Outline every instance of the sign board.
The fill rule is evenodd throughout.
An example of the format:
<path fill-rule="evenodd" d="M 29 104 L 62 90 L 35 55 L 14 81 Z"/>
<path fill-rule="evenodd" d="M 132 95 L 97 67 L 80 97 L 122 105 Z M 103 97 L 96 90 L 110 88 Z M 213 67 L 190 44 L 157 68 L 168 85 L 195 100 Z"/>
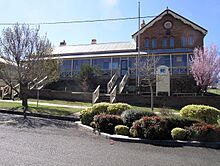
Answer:
<path fill-rule="evenodd" d="M 158 96 L 158 93 L 161 92 L 167 92 L 170 97 L 170 76 L 169 67 L 162 65 L 158 67 L 157 66 L 156 75 L 156 96 Z"/>

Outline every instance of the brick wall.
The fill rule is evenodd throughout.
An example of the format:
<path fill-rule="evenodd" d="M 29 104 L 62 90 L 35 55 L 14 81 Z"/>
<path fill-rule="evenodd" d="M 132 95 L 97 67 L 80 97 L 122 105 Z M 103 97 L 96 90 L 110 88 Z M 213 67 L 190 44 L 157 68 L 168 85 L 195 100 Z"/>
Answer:
<path fill-rule="evenodd" d="M 140 36 L 141 50 L 146 50 L 145 45 L 145 39 L 148 38 L 149 40 L 149 46 L 151 50 L 151 40 L 152 38 L 156 38 L 157 40 L 157 48 L 155 49 L 162 49 L 162 40 L 165 36 L 168 40 L 167 41 L 167 48 L 169 48 L 169 39 L 170 37 L 174 37 L 175 39 L 175 44 L 174 48 L 181 48 L 181 40 L 182 36 L 184 36 L 188 38 L 191 34 L 193 36 L 194 40 L 194 45 L 192 46 L 187 45 L 185 48 L 194 48 L 198 46 L 203 46 L 203 41 L 204 35 L 199 31 L 194 29 L 189 25 L 184 24 L 183 22 L 179 20 L 168 14 L 169 15 L 165 15 L 162 19 L 158 21 L 152 26 L 145 30 Z M 166 35 L 166 30 L 164 27 L 164 22 L 166 22 L 167 21 L 171 21 L 173 25 L 171 30 L 170 31 L 170 35 Z"/>
<path fill-rule="evenodd" d="M 202 104 L 212 106 L 217 108 L 220 109 L 220 96 L 156 96 L 158 97 L 154 97 L 154 102 L 155 106 L 162 107 L 166 107 L 179 109 L 189 104 Z M 133 105 L 146 106 L 150 107 L 150 96 L 134 95 L 122 94 L 117 96 L 117 102 L 126 102 Z"/>

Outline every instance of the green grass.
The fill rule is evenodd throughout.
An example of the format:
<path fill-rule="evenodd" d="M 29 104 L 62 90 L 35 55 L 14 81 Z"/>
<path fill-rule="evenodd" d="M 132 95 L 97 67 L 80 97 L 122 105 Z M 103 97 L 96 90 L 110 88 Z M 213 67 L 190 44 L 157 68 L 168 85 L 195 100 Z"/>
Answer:
<path fill-rule="evenodd" d="M 83 109 L 75 108 L 67 108 L 61 107 L 45 106 L 38 106 L 37 108 L 36 104 L 29 104 L 29 108 L 31 112 L 36 113 L 48 114 L 52 115 L 56 115 L 65 116 L 72 115 L 72 114 L 80 111 Z M 14 103 L 4 102 L 0 102 L 0 108 L 3 108 L 13 110 L 22 111 L 22 107 L 20 103 Z"/>
<path fill-rule="evenodd" d="M 71 115 L 74 113 L 79 112 L 83 109 L 77 108 L 69 108 L 61 107 L 47 106 L 39 105 L 37 108 L 36 104 L 29 104 L 29 108 L 31 112 L 36 113 L 48 114 L 53 115 L 60 115 L 60 116 L 64 115 L 66 116 Z M 89 107 L 93 105 L 91 103 L 83 102 L 73 102 L 69 101 L 53 100 L 39 100 L 39 103 L 49 103 L 66 105 L 77 106 L 87 106 Z M 6 102 L 0 102 L 0 108 L 10 109 L 13 110 L 17 110 L 22 111 L 22 107 L 20 103 Z M 133 109 L 137 110 L 150 111 L 152 110 L 148 107 L 133 106 Z M 163 108 L 154 108 L 155 113 L 156 112 L 160 112 L 164 110 Z M 170 109 L 166 109 L 167 111 L 172 112 L 177 112 L 180 110 Z M 28 101 L 36 102 L 36 99 L 29 99 Z"/>
<path fill-rule="evenodd" d="M 69 101 L 55 100 L 39 100 L 39 103 L 50 103 L 55 104 L 68 105 L 75 106 L 73 105 L 78 106 L 88 106 L 88 107 L 92 106 L 92 104 L 88 102 L 73 102 Z M 27 101 L 36 102 L 38 101 L 35 99 L 30 99 Z"/>
<path fill-rule="evenodd" d="M 212 93 L 216 95 L 220 95 L 220 89 L 208 89 L 208 92 L 211 93 Z"/>
<path fill-rule="evenodd" d="M 133 106 L 132 105 L 133 109 L 137 110 L 146 111 L 151 111 L 151 108 L 147 107 Z M 164 108 L 160 108 L 154 107 L 154 112 L 160 112 L 164 110 Z M 169 108 L 165 108 L 165 110 L 173 112 L 179 112 L 179 110 Z"/>

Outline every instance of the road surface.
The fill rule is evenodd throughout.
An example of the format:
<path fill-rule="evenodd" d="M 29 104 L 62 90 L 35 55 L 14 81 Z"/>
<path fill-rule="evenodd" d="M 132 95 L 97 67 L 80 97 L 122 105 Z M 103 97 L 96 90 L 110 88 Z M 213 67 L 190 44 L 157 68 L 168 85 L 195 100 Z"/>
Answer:
<path fill-rule="evenodd" d="M 79 127 L 74 123 L 55 120 L 49 120 L 37 118 L 32 118 L 24 122 L 21 116 L 0 114 L 0 165 L 3 166 L 69 166 L 220 166 L 220 150 L 206 148 L 186 147 L 174 147 L 176 148 L 156 146 L 145 144 L 115 142 L 104 138 L 94 134 L 84 129 Z"/>

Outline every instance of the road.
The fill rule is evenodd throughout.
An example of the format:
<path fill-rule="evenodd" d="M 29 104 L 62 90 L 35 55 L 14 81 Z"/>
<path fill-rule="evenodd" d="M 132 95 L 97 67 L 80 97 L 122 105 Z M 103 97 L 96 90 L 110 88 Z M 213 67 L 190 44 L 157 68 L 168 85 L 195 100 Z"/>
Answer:
<path fill-rule="evenodd" d="M 36 118 L 32 118 L 28 121 L 24 122 L 21 116 L 0 114 L 0 164 L 2 166 L 49 166 L 128 166 L 204 166 L 220 166 L 220 150 L 206 148 L 186 147 L 176 147 L 176 148 L 156 146 L 145 144 L 115 142 L 89 132 L 73 123 L 54 120 L 49 120 Z"/>

